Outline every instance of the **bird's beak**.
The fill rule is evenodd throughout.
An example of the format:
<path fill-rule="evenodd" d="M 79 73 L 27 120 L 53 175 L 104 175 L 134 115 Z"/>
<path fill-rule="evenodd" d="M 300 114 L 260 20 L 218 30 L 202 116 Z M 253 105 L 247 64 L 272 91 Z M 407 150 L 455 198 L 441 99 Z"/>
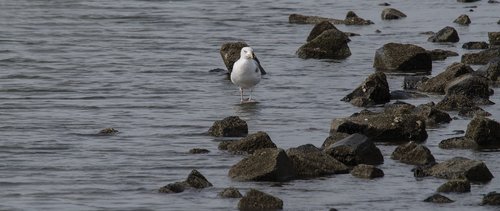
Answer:
<path fill-rule="evenodd" d="M 251 59 L 255 59 L 256 57 L 254 53 L 251 54 Z"/>

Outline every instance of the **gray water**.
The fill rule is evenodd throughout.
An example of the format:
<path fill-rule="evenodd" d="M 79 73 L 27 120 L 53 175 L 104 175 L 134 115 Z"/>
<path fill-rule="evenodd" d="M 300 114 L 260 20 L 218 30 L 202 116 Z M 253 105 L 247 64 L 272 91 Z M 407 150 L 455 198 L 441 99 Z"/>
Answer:
<path fill-rule="evenodd" d="M 484 1 L 464 5 L 453 0 L 439 1 L 395 1 L 390 3 L 408 15 L 406 19 L 394 21 L 380 21 L 381 6 L 378 1 L 340 1 L 256 0 L 252 1 L 196 0 L 0 0 L 0 203 L 0 210 L 235 210 L 238 200 L 217 198 L 217 193 L 225 187 L 234 186 L 244 192 L 250 188 L 256 188 L 282 198 L 285 210 L 326 210 L 333 207 L 343 210 L 378 210 L 495 209 L 478 206 L 483 194 L 500 189 L 500 173 L 499 152 L 479 152 L 467 150 L 443 150 L 436 147 L 441 140 L 455 136 L 454 130 L 465 130 L 470 119 L 459 118 L 436 129 L 428 129 L 429 137 L 426 144 L 439 162 L 458 155 L 484 161 L 495 177 L 489 184 L 473 185 L 471 194 L 446 194 L 456 203 L 441 205 L 420 202 L 446 180 L 430 178 L 418 181 L 412 176 L 411 167 L 388 158 L 396 146 L 379 145 L 386 162 L 380 166 L 386 177 L 374 180 L 363 180 L 347 175 L 334 175 L 317 179 L 292 181 L 275 188 L 272 183 L 231 181 L 227 176 L 228 169 L 243 157 L 217 150 L 219 140 L 205 134 L 213 121 L 236 114 L 247 121 L 250 132 L 266 131 L 278 146 L 285 149 L 309 143 L 319 146 L 328 135 L 330 120 L 350 115 L 361 110 L 340 100 L 373 72 L 372 63 L 375 50 L 388 42 L 413 43 L 428 49 L 440 48 L 465 53 L 461 46 L 466 41 L 487 41 L 487 31 L 500 31 L 499 18 L 500 4 L 489 4 Z M 300 59 L 293 53 L 303 44 L 312 26 L 288 24 L 288 17 L 292 12 L 343 19 L 348 10 L 353 10 L 360 16 L 376 23 L 369 26 L 337 26 L 342 30 L 361 34 L 349 43 L 353 56 L 341 61 Z M 240 106 L 238 89 L 221 75 L 208 70 L 224 67 L 218 51 L 223 42 L 243 40 L 251 45 L 268 73 L 255 90 L 254 95 L 260 103 Z M 198 169 L 215 187 L 169 195 L 157 193 L 158 188 L 172 182 L 183 180 L 192 169 Z M 450 24 L 458 30 L 461 41 L 455 44 L 431 44 L 421 32 L 436 31 Z M 483 107 L 500 121 L 500 93 L 490 99 L 498 104 Z M 461 57 L 451 57 L 446 60 L 433 62 L 433 76 Z M 465 12 L 472 18 L 472 24 L 466 27 L 453 24 L 454 19 Z M 391 90 L 401 89 L 402 76 L 388 75 Z M 96 136 L 97 131 L 110 126 L 121 132 L 114 136 Z M 406 101 L 413 104 L 440 101 L 442 95 Z M 194 147 L 210 149 L 210 154 L 193 155 L 186 152 Z M 472 13 L 464 6 L 477 5 Z"/>

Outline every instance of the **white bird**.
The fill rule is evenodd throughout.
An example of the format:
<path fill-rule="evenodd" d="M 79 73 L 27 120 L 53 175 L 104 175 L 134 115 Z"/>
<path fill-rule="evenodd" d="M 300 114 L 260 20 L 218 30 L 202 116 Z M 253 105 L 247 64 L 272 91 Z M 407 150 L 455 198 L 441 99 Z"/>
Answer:
<path fill-rule="evenodd" d="M 244 89 L 250 89 L 250 95 L 247 102 L 252 102 L 252 94 L 254 86 L 258 84 L 261 80 L 261 76 L 266 74 L 265 70 L 262 68 L 259 61 L 255 55 L 251 47 L 245 47 L 241 49 L 240 58 L 234 63 L 233 68 L 231 74 L 231 80 L 235 85 L 239 86 L 240 93 L 241 99 L 241 103 L 245 102 L 244 98 L 243 100 Z"/>

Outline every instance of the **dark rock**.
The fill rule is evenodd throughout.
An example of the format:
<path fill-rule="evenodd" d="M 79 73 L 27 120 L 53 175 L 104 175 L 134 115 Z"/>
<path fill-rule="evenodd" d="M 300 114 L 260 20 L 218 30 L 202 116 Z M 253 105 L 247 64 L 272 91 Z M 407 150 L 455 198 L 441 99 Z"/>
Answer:
<path fill-rule="evenodd" d="M 445 89 L 446 96 L 455 95 L 462 95 L 470 99 L 474 102 L 478 104 L 493 104 L 489 99 L 490 93 L 489 82 L 485 77 L 469 74 L 465 74 L 456 78 L 452 81 L 448 83 Z"/>
<path fill-rule="evenodd" d="M 252 134 L 249 135 L 237 141 L 230 142 L 227 146 L 227 150 L 233 153 L 237 153 L 246 152 L 250 154 L 259 149 L 270 148 L 277 148 L 277 146 L 273 143 L 271 139 L 268 135 L 267 133 L 260 131 L 259 132 Z"/>
<path fill-rule="evenodd" d="M 241 210 L 281 210 L 283 209 L 283 201 L 280 199 L 276 197 L 266 193 L 260 191 L 255 189 L 250 189 L 245 195 L 243 198 L 241 198 L 238 204 L 238 209 Z"/>
<path fill-rule="evenodd" d="M 355 166 L 351 172 L 352 175 L 359 178 L 373 179 L 374 178 L 382 177 L 384 176 L 384 172 L 382 170 L 371 165 L 360 164 L 356 166 Z"/>
<path fill-rule="evenodd" d="M 436 108 L 433 103 L 431 104 L 427 104 L 419 105 L 419 106 L 415 108 L 414 113 L 425 118 L 426 122 L 426 126 L 435 126 L 439 124 L 445 123 L 449 123 L 452 120 L 449 114 Z"/>
<path fill-rule="evenodd" d="M 229 172 L 229 177 L 236 180 L 243 181 L 253 180 L 254 181 L 287 181 L 295 178 L 297 173 L 295 168 L 293 167 L 293 163 L 287 155 L 284 150 L 280 149 L 271 148 L 267 148 L 256 151 L 236 164 L 232 166 Z"/>
<path fill-rule="evenodd" d="M 345 20 L 344 21 L 345 25 L 366 25 L 375 24 L 370 20 L 366 20 L 357 16 L 353 11 L 349 11 L 346 16 Z"/>
<path fill-rule="evenodd" d="M 351 32 L 344 32 L 345 35 L 349 37 L 358 36 L 362 36 L 360 34 Z"/>
<path fill-rule="evenodd" d="M 500 20 L 496 23 L 499 24 L 500 24 Z"/>
<path fill-rule="evenodd" d="M 457 63 L 455 62 L 446 68 L 446 70 L 434 77 L 429 79 L 422 83 L 421 82 L 419 87 L 417 84 L 417 90 L 424 92 L 429 92 L 441 94 L 445 94 L 445 89 L 448 84 L 455 79 L 463 75 L 473 72 L 473 69 L 468 65 L 461 63 Z"/>
<path fill-rule="evenodd" d="M 352 104 L 356 106 L 363 107 L 372 106 L 376 104 L 382 104 L 386 103 L 390 101 L 390 93 L 388 84 L 386 79 L 386 75 L 381 72 L 377 72 L 372 74 L 358 87 L 352 92 L 342 99 L 342 101 L 350 102 Z"/>
<path fill-rule="evenodd" d="M 426 32 L 422 32 L 419 34 L 426 35 L 433 35 L 436 33 L 432 31 L 424 31 Z"/>
<path fill-rule="evenodd" d="M 500 3 L 499 1 L 493 0 L 488 0 L 488 3 Z"/>
<path fill-rule="evenodd" d="M 194 149 L 190 149 L 189 152 L 189 153 L 194 154 L 200 154 L 209 153 L 210 151 L 206 149 L 200 148 L 192 148 Z"/>
<path fill-rule="evenodd" d="M 474 12 L 474 10 L 472 9 L 470 9 L 469 12 Z"/>
<path fill-rule="evenodd" d="M 491 48 L 500 47 L 500 32 L 488 32 L 489 43 Z"/>
<path fill-rule="evenodd" d="M 357 133 L 355 133 L 346 138 L 343 139 L 324 149 L 324 151 L 331 156 L 341 162 L 347 165 L 354 166 L 360 164 L 366 164 L 375 165 L 382 164 L 384 161 L 381 152 L 375 145 L 367 136 Z"/>
<path fill-rule="evenodd" d="M 308 178 L 321 176 L 333 174 L 348 173 L 350 169 L 345 165 L 314 146 L 315 145 L 308 144 L 293 148 L 287 150 L 288 157 L 292 160 L 294 167 L 297 171 L 299 178 Z"/>
<path fill-rule="evenodd" d="M 439 203 L 453 203 L 454 201 L 440 194 L 435 194 L 431 196 L 424 200 L 424 202 Z"/>
<path fill-rule="evenodd" d="M 452 138 L 446 139 L 440 142 L 439 144 L 439 148 L 446 149 L 474 149 L 478 148 L 478 147 L 477 143 L 470 139 L 468 139 L 464 137 L 454 137 Z"/>
<path fill-rule="evenodd" d="M 323 149 L 324 149 L 337 142 L 351 135 L 347 133 L 334 132 L 333 134 L 330 134 L 330 136 L 326 138 L 321 147 Z"/>
<path fill-rule="evenodd" d="M 481 41 L 483 42 L 467 42 L 462 45 L 462 48 L 467 49 L 473 50 L 474 49 L 487 49 L 489 48 L 489 44 L 487 42 Z"/>
<path fill-rule="evenodd" d="M 476 72 L 477 73 L 487 78 L 492 82 L 495 84 L 500 82 L 500 57 L 492 60 L 485 65 L 478 69 Z"/>
<path fill-rule="evenodd" d="M 383 3 L 377 4 L 380 6 L 389 6 L 392 4 L 385 2 Z"/>
<path fill-rule="evenodd" d="M 449 181 L 448 181 L 439 187 L 438 186 L 437 192 L 449 193 L 452 192 L 461 193 L 470 192 L 471 190 L 471 185 L 469 181 L 467 180 L 451 180 Z"/>
<path fill-rule="evenodd" d="M 458 111 L 460 116 L 470 117 L 474 117 L 476 115 L 484 116 L 488 116 L 492 114 L 490 114 L 482 109 L 483 108 L 478 107 L 475 102 L 471 99 L 465 96 L 461 95 L 449 95 L 445 96 L 443 100 L 436 104 L 436 108 L 447 111 Z"/>
<path fill-rule="evenodd" d="M 480 1 L 481 0 L 457 0 L 457 2 L 468 3 Z"/>
<path fill-rule="evenodd" d="M 399 90 L 395 90 L 390 92 L 391 100 L 400 100 L 418 98 L 423 98 L 428 97 L 427 95 L 412 91 Z"/>
<path fill-rule="evenodd" d="M 118 133 L 119 131 L 113 128 L 104 128 L 106 129 L 101 129 L 103 130 L 99 131 L 98 135 L 114 135 Z"/>
<path fill-rule="evenodd" d="M 158 191 L 161 193 L 178 193 L 182 192 L 186 189 L 187 185 L 185 182 L 174 182 L 176 183 L 172 183 L 160 188 Z"/>
<path fill-rule="evenodd" d="M 404 13 L 396 9 L 392 8 L 387 8 L 383 10 L 381 16 L 382 20 L 400 19 L 406 17 L 407 17 Z"/>
<path fill-rule="evenodd" d="M 434 164 L 435 162 L 435 158 L 427 147 L 423 145 L 414 143 L 415 142 L 409 142 L 409 143 L 402 145 L 398 146 L 392 154 L 391 157 L 392 159 L 401 161 L 401 162 L 413 165 L 425 165 Z"/>
<path fill-rule="evenodd" d="M 214 122 L 214 123 L 209 130 L 208 133 L 213 136 L 220 137 L 243 137 L 247 135 L 248 133 L 248 127 L 246 122 L 238 117 L 239 116 L 229 116 L 231 117 L 227 117 L 222 120 L 218 120 Z"/>
<path fill-rule="evenodd" d="M 447 50 L 437 49 L 432 50 L 427 52 L 431 55 L 431 59 L 434 61 L 439 60 L 444 60 L 448 57 L 452 57 L 460 55 L 459 54 L 455 52 Z"/>
<path fill-rule="evenodd" d="M 429 78 L 424 76 L 406 76 L 404 77 L 403 88 L 405 89 L 414 90 L 421 86 L 422 86 L 422 84 L 426 82 Z"/>
<path fill-rule="evenodd" d="M 231 187 L 227 188 L 225 188 L 225 189 L 218 193 L 218 196 L 222 198 L 241 198 L 242 196 L 242 195 L 237 188 Z"/>
<path fill-rule="evenodd" d="M 185 181 L 181 182 L 177 182 L 169 184 L 159 189 L 159 192 L 164 193 L 176 193 L 183 192 L 185 189 L 190 188 L 201 189 L 213 186 L 201 173 L 196 170 L 192 170 Z"/>
<path fill-rule="evenodd" d="M 491 192 L 489 193 L 483 197 L 481 205 L 500 205 L 500 193 L 495 192 Z"/>
<path fill-rule="evenodd" d="M 412 72 L 430 72 L 432 69 L 432 60 L 430 55 L 425 49 L 415 45 L 409 44 L 389 43 L 376 50 L 373 67 L 378 70 L 389 71 Z"/>
<path fill-rule="evenodd" d="M 426 173 L 433 176 L 438 178 L 449 179 L 466 179 L 472 182 L 487 182 L 491 180 L 493 176 L 487 167 L 483 162 L 477 160 L 473 160 L 461 157 L 456 157 L 451 159 L 435 165 L 430 168 L 425 169 Z"/>
<path fill-rule="evenodd" d="M 318 36 L 322 33 L 327 30 L 333 29 L 334 30 L 338 30 L 331 22 L 327 21 L 322 21 L 314 26 L 314 27 L 311 31 L 307 39 L 307 43 L 308 42 L 312 40 Z"/>
<path fill-rule="evenodd" d="M 225 140 L 223 141 L 221 141 L 218 146 L 218 149 L 221 150 L 228 150 L 228 146 L 233 142 L 235 141 Z"/>
<path fill-rule="evenodd" d="M 240 53 L 242 48 L 244 47 L 248 47 L 248 44 L 244 42 L 225 42 L 227 43 L 223 43 L 220 49 L 220 53 L 224 63 L 230 74 L 231 72 L 234 64 L 240 57 Z"/>
<path fill-rule="evenodd" d="M 457 42 L 459 41 L 459 37 L 457 32 L 453 27 L 447 26 L 439 31 L 435 34 L 430 37 L 429 37 L 428 41 L 435 42 Z"/>
<path fill-rule="evenodd" d="M 298 49 L 297 53 L 300 58 L 305 59 L 313 58 L 316 59 L 344 59 L 350 56 L 351 54 L 350 50 L 347 44 L 349 39 L 343 32 L 333 29 L 323 31 L 323 32 L 312 40 L 303 45 Z"/>
<path fill-rule="evenodd" d="M 462 63 L 470 64 L 475 65 L 482 65 L 486 64 L 492 60 L 496 58 L 500 57 L 500 48 L 491 48 L 479 52 L 477 53 L 467 53 L 462 55 L 461 60 Z"/>
<path fill-rule="evenodd" d="M 485 117 L 476 117 L 468 124 L 466 133 L 465 138 L 473 140 L 477 144 L 482 147 L 500 147 L 500 123 Z"/>
<path fill-rule="evenodd" d="M 464 14 L 461 15 L 452 22 L 462 25 L 468 25 L 472 22 L 471 21 L 468 15 Z"/>
<path fill-rule="evenodd" d="M 334 24 L 344 24 L 344 22 L 343 20 L 328 18 L 316 16 L 307 16 L 299 14 L 291 14 L 289 17 L 289 23 L 298 24 L 317 24 L 324 21 L 328 21 Z"/>

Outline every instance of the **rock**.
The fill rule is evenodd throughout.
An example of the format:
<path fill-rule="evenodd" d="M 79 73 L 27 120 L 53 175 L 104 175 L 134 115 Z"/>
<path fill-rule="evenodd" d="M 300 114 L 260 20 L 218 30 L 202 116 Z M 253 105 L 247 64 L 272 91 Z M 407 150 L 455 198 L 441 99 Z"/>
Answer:
<path fill-rule="evenodd" d="M 457 32 L 453 27 L 447 26 L 439 31 L 435 34 L 430 37 L 429 37 L 428 41 L 433 42 L 457 42 L 459 41 L 459 37 Z"/>
<path fill-rule="evenodd" d="M 314 26 L 314 27 L 311 31 L 307 39 L 307 43 L 308 42 L 312 40 L 318 36 L 325 31 L 332 29 L 334 30 L 338 30 L 331 22 L 327 21 L 322 21 Z"/>
<path fill-rule="evenodd" d="M 483 197 L 481 205 L 500 205 L 500 193 L 495 192 L 491 192 L 489 193 Z"/>
<path fill-rule="evenodd" d="M 427 147 L 423 145 L 414 143 L 415 142 L 409 142 L 409 143 L 398 146 L 393 153 L 392 152 L 391 158 L 395 160 L 398 160 L 404 163 L 414 165 L 427 165 L 434 164 L 435 162 L 435 158 Z"/>
<path fill-rule="evenodd" d="M 245 152 L 250 154 L 259 149 L 270 148 L 277 148 L 277 146 L 273 143 L 271 139 L 268 135 L 267 133 L 260 131 L 259 132 L 252 134 L 249 135 L 237 141 L 230 142 L 227 146 L 227 150 L 233 153 L 238 153 Z"/>
<path fill-rule="evenodd" d="M 356 166 L 355 166 L 351 172 L 352 175 L 359 178 L 373 179 L 374 178 L 382 177 L 384 176 L 384 172 L 382 170 L 371 165 L 360 164 Z"/>
<path fill-rule="evenodd" d="M 468 124 L 466 133 L 465 138 L 473 140 L 478 146 L 483 147 L 492 147 L 496 148 L 500 147 L 500 123 L 485 117 L 476 117 Z"/>
<path fill-rule="evenodd" d="M 495 84 L 500 82 L 500 57 L 492 60 L 485 65 L 479 68 L 476 72 L 477 73 L 487 78 L 492 82 Z"/>
<path fill-rule="evenodd" d="M 250 180 L 255 181 L 287 181 L 295 178 L 297 174 L 296 170 L 293 166 L 293 163 L 287 155 L 284 150 L 280 149 L 270 148 L 262 149 L 256 151 L 236 164 L 232 166 L 229 172 L 229 177 L 236 180 L 242 181 L 246 181 Z"/>
<path fill-rule="evenodd" d="M 220 142 L 218 146 L 218 149 L 221 150 L 228 150 L 228 146 L 235 141 L 225 140 L 224 140 Z"/>
<path fill-rule="evenodd" d="M 487 182 L 491 180 L 493 176 L 487 167 L 483 162 L 477 160 L 473 160 L 461 157 L 456 157 L 451 159 L 435 165 L 429 168 L 424 170 L 427 174 L 438 178 L 449 179 L 466 179 L 472 182 Z"/>
<path fill-rule="evenodd" d="M 493 0 L 488 0 L 488 3 L 500 3 L 499 1 Z"/>
<path fill-rule="evenodd" d="M 317 24 L 324 21 L 328 21 L 334 24 L 344 24 L 344 21 L 342 20 L 335 19 L 322 17 L 316 16 L 307 16 L 299 14 L 291 14 L 289 17 L 289 23 L 298 24 Z"/>
<path fill-rule="evenodd" d="M 471 190 L 471 185 L 469 181 L 467 180 L 451 180 L 449 181 L 448 181 L 439 187 L 438 186 L 437 192 L 449 193 L 452 192 L 461 193 L 470 192 Z"/>
<path fill-rule="evenodd" d="M 447 50 L 437 49 L 433 49 L 435 50 L 427 51 L 431 56 L 431 58 L 433 61 L 440 60 L 444 60 L 448 57 L 458 56 L 459 54 L 455 52 Z"/>
<path fill-rule="evenodd" d="M 299 178 L 309 178 L 322 176 L 327 175 L 334 174 L 349 173 L 349 168 L 345 165 L 314 146 L 314 145 L 308 144 L 293 148 L 287 149 L 287 155 L 292 161 L 294 167 L 297 171 Z"/>
<path fill-rule="evenodd" d="M 450 111 L 458 111 L 460 116 L 472 117 L 476 115 L 487 116 L 492 115 L 485 111 L 481 108 L 477 106 L 475 102 L 471 99 L 465 96 L 461 95 L 446 95 L 443 100 L 436 104 L 436 108 L 441 110 Z"/>
<path fill-rule="evenodd" d="M 176 193 L 183 192 L 185 189 L 190 188 L 201 189 L 213 186 L 201 173 L 194 169 L 191 172 L 188 176 L 186 180 L 182 182 L 177 182 L 170 184 L 167 185 L 159 189 L 159 192 L 164 193 Z"/>
<path fill-rule="evenodd" d="M 238 117 L 239 116 L 229 116 L 231 117 L 227 117 L 222 120 L 218 120 L 214 122 L 214 123 L 211 127 L 208 132 L 211 136 L 222 137 L 243 137 L 247 135 L 248 133 L 248 127 L 246 122 Z"/>
<path fill-rule="evenodd" d="M 484 105 L 493 104 L 489 99 L 490 93 L 489 82 L 485 77 L 469 74 L 465 74 L 454 79 L 453 81 L 449 82 L 445 88 L 445 92 L 447 96 L 454 95 L 462 95 L 470 99 L 475 103 Z"/>
<path fill-rule="evenodd" d="M 468 3 L 479 1 L 481 0 L 457 0 L 457 2 Z"/>
<path fill-rule="evenodd" d="M 305 59 L 313 58 L 314 59 L 344 59 L 350 56 L 351 54 L 350 50 L 347 44 L 349 39 L 343 32 L 334 29 L 330 29 L 323 32 L 312 40 L 303 45 L 298 49 L 297 53 L 300 58 Z"/>
<path fill-rule="evenodd" d="M 99 131 L 98 135 L 114 135 L 118 133 L 119 131 L 113 128 L 104 128 L 106 129 L 101 129 L 103 130 Z"/>
<path fill-rule="evenodd" d="M 461 58 L 461 62 L 463 63 L 475 65 L 482 65 L 486 64 L 493 59 L 500 57 L 500 48 L 491 48 L 479 52 L 477 53 L 469 53 L 463 54 Z"/>
<path fill-rule="evenodd" d="M 440 142 L 438 146 L 443 149 L 474 149 L 478 148 L 478 147 L 477 143 L 470 139 L 468 139 L 464 137 L 455 137 L 447 139 L 446 139 Z"/>
<path fill-rule="evenodd" d="M 392 4 L 385 2 L 383 3 L 377 4 L 380 6 L 389 6 Z"/>
<path fill-rule="evenodd" d="M 356 106 L 363 107 L 372 106 L 378 104 L 382 104 L 386 103 L 390 101 L 390 93 L 388 84 L 386 79 L 386 75 L 381 72 L 377 72 L 372 74 L 358 87 L 352 92 L 342 99 L 340 100 L 348 102 Z"/>
<path fill-rule="evenodd" d="M 432 69 L 432 60 L 430 55 L 425 49 L 415 45 L 409 44 L 389 43 L 376 50 L 373 67 L 379 70 L 387 71 L 414 72 L 430 72 Z"/>
<path fill-rule="evenodd" d="M 351 135 L 347 133 L 334 132 L 333 134 L 330 134 L 330 136 L 326 138 L 321 147 L 323 149 L 324 149 L 337 142 Z"/>
<path fill-rule="evenodd" d="M 222 198 L 242 198 L 242 195 L 237 188 L 231 187 L 227 188 L 225 188 L 225 189 L 218 193 L 218 196 Z"/>
<path fill-rule="evenodd" d="M 461 15 L 452 22 L 462 25 L 468 25 L 472 22 L 471 21 L 468 15 L 464 14 Z"/>
<path fill-rule="evenodd" d="M 174 182 L 176 183 L 172 183 L 160 188 L 158 191 L 161 193 L 178 193 L 182 192 L 186 189 L 187 185 L 185 182 Z"/>
<path fill-rule="evenodd" d="M 487 49 L 489 48 L 489 44 L 487 42 L 481 41 L 483 42 L 467 42 L 462 45 L 462 48 L 467 49 L 473 50 L 474 49 Z"/>
<path fill-rule="evenodd" d="M 500 20 L 496 23 L 499 24 L 500 24 Z"/>
<path fill-rule="evenodd" d="M 383 10 L 381 16 L 382 20 L 386 20 L 399 19 L 406 17 L 407 17 L 404 13 L 396 9 L 392 8 L 387 8 Z"/>
<path fill-rule="evenodd" d="M 244 42 L 225 42 L 227 43 L 223 43 L 220 49 L 220 53 L 224 63 L 229 73 L 231 73 L 234 64 L 240 57 L 240 53 L 242 48 L 244 47 L 248 47 L 248 44 Z"/>
<path fill-rule="evenodd" d="M 500 32 L 488 32 L 489 43 L 491 47 L 491 48 L 500 47 Z"/>
<path fill-rule="evenodd" d="M 345 25 L 366 25 L 375 24 L 370 20 L 366 20 L 357 16 L 353 11 L 348 11 L 348 12 L 344 21 Z"/>
<path fill-rule="evenodd" d="M 376 147 L 374 143 L 366 136 L 358 133 L 355 133 L 346 138 L 343 139 L 324 149 L 325 152 L 337 160 L 347 165 L 354 166 L 360 164 L 367 164 L 374 165 L 383 164 L 384 160 L 380 150 Z"/>
<path fill-rule="evenodd" d="M 360 34 L 351 32 L 344 32 L 345 35 L 349 37 L 356 36 L 362 36 Z"/>
<path fill-rule="evenodd" d="M 424 92 L 429 92 L 441 94 L 445 94 L 445 89 L 448 84 L 455 79 L 463 75 L 473 72 L 473 69 L 468 65 L 461 63 L 456 62 L 445 68 L 447 69 L 434 77 L 429 79 L 417 86 L 417 90 Z"/>
<path fill-rule="evenodd" d="M 238 204 L 238 209 L 241 210 L 282 210 L 283 208 L 283 201 L 280 199 L 276 197 L 266 193 L 260 191 L 255 189 L 250 189 L 245 195 L 243 198 L 241 198 Z"/>
<path fill-rule="evenodd" d="M 426 124 L 426 126 L 431 126 L 429 127 L 435 126 L 439 124 L 448 123 L 452 120 L 449 114 L 436 108 L 436 107 L 433 103 L 431 104 L 426 104 L 420 105 L 414 109 L 414 113 L 425 118 Z"/>
<path fill-rule="evenodd" d="M 391 100 L 402 100 L 406 99 L 423 98 L 428 97 L 427 95 L 412 91 L 400 90 L 395 90 L 390 92 Z"/>
<path fill-rule="evenodd" d="M 435 194 L 431 196 L 424 200 L 424 202 L 439 203 L 450 203 L 454 202 L 454 201 L 440 194 Z"/>
<path fill-rule="evenodd" d="M 430 78 L 423 76 L 405 76 L 404 79 L 403 85 L 403 89 L 415 90 L 428 80 Z"/>
<path fill-rule="evenodd" d="M 206 149 L 200 148 L 194 148 L 192 149 L 191 150 L 190 148 L 189 153 L 194 154 L 202 154 L 209 153 L 210 151 Z"/>

